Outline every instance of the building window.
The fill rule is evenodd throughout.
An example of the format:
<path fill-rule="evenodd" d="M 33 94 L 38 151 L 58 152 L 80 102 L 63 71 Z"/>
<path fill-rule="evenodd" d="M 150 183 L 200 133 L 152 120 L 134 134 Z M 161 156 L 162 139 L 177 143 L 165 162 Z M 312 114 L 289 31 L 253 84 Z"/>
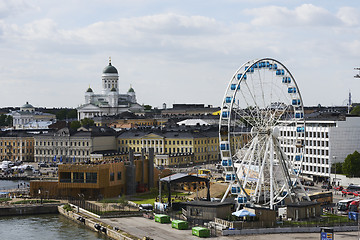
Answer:
<path fill-rule="evenodd" d="M 84 173 L 82 172 L 73 172 L 73 183 L 84 183 Z"/>
<path fill-rule="evenodd" d="M 121 180 L 122 176 L 122 173 L 121 172 L 117 172 L 117 180 Z"/>
<path fill-rule="evenodd" d="M 110 173 L 110 181 L 114 181 L 114 173 Z"/>
<path fill-rule="evenodd" d="M 91 172 L 87 172 L 86 175 L 86 183 L 97 183 L 97 173 L 95 172 L 96 173 Z"/>

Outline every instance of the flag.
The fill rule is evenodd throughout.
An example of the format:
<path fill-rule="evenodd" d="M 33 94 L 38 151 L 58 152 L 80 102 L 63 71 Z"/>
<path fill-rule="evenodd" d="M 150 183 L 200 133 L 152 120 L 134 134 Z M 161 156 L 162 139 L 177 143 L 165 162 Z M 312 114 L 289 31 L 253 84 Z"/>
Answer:
<path fill-rule="evenodd" d="M 53 159 L 54 162 L 56 162 L 56 154 Z"/>
<path fill-rule="evenodd" d="M 75 157 L 74 155 L 73 160 L 74 164 L 76 162 Z"/>
<path fill-rule="evenodd" d="M 60 156 L 60 158 L 59 162 L 62 163 L 62 156 Z"/>

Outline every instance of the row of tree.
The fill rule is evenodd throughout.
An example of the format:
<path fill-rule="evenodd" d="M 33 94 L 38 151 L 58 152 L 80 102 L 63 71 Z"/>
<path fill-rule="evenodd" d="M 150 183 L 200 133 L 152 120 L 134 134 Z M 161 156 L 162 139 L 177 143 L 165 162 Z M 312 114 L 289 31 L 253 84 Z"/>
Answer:
<path fill-rule="evenodd" d="M 5 114 L 1 114 L 3 115 L 0 115 L 0 126 L 10 126 L 8 127 L 12 126 L 12 122 L 13 120 L 12 116 L 9 116 Z"/>
<path fill-rule="evenodd" d="M 94 120 L 87 118 L 85 118 L 79 121 L 72 121 L 70 124 L 70 128 L 75 130 L 81 127 L 81 126 L 86 127 L 93 126 L 94 124 Z"/>
<path fill-rule="evenodd" d="M 353 153 L 348 155 L 345 159 L 343 163 L 336 163 L 332 164 L 331 174 L 332 173 L 343 174 L 347 176 L 348 177 L 360 177 L 360 154 L 357 150 Z"/>

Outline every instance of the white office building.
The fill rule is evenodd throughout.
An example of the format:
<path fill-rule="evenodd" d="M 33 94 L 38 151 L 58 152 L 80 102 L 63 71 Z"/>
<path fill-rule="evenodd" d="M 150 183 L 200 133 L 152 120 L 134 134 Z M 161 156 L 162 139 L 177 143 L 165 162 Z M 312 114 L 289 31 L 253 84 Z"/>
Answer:
<path fill-rule="evenodd" d="M 348 116 L 343 119 L 331 120 L 306 120 L 305 147 L 304 158 L 302 164 L 302 172 L 304 175 L 327 178 L 330 176 L 330 169 L 333 162 L 343 162 L 347 156 L 355 151 L 360 151 L 360 117 L 350 117 Z M 294 146 L 293 148 L 295 127 L 287 127 L 280 130 L 281 142 L 285 152 L 290 156 L 294 154 Z"/>

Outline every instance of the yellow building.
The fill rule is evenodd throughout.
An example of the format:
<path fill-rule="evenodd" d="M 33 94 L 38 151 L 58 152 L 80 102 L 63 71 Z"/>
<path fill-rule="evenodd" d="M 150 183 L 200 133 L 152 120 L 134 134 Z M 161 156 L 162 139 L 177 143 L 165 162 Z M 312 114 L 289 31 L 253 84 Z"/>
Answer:
<path fill-rule="evenodd" d="M 30 162 L 34 161 L 34 139 L 33 134 L 29 134 L 23 131 L 7 131 L 5 132 L 0 132 L 0 161 L 4 160 L 19 161 Z"/>
<path fill-rule="evenodd" d="M 120 152 L 126 152 L 131 149 L 136 153 L 141 153 L 143 148 L 145 152 L 149 152 L 149 148 L 154 148 L 155 156 L 155 164 L 159 166 L 183 166 L 189 164 L 208 163 L 216 161 L 219 161 L 219 151 L 218 128 L 206 126 L 207 127 L 181 127 L 174 129 L 134 129 L 121 132 L 117 138 L 117 150 Z M 242 144 L 247 139 L 242 136 L 236 136 L 233 140 Z"/>
<path fill-rule="evenodd" d="M 164 125 L 167 121 L 167 119 L 159 118 L 160 119 L 150 118 L 140 118 L 136 119 L 120 119 L 114 120 L 109 124 L 108 125 L 109 127 L 117 129 L 126 129 L 142 127 L 156 127 Z"/>

